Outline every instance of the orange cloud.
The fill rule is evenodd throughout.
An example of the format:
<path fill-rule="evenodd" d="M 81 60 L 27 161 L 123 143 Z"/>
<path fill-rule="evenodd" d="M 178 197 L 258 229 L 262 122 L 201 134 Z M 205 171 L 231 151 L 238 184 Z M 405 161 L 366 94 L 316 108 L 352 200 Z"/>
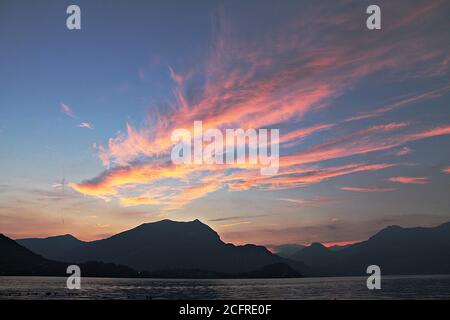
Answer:
<path fill-rule="evenodd" d="M 194 178 L 200 171 L 209 171 L 217 174 L 217 181 L 208 181 L 192 182 L 192 187 L 184 188 L 178 197 L 171 197 L 172 204 L 168 207 L 178 208 L 191 201 L 201 197 L 220 188 L 223 182 L 232 191 L 241 191 L 253 188 L 260 188 L 268 190 L 275 190 L 297 188 L 324 181 L 340 176 L 360 172 L 380 170 L 390 167 L 394 164 L 350 164 L 338 167 L 320 168 L 303 168 L 298 166 L 306 163 L 317 162 L 342 157 L 383 150 L 395 147 L 404 143 L 421 139 L 450 133 L 450 127 L 439 127 L 412 133 L 390 136 L 381 140 L 375 135 L 406 127 L 407 123 L 390 123 L 390 124 L 371 127 L 341 138 L 333 140 L 300 152 L 280 157 L 280 164 L 281 168 L 279 174 L 271 177 L 263 176 L 251 165 L 219 166 L 174 165 L 168 162 L 154 162 L 114 168 L 94 179 L 77 184 L 69 184 L 73 189 L 81 193 L 98 197 L 109 200 L 111 196 L 121 198 L 122 205 L 142 204 L 146 201 L 144 197 L 121 197 L 119 187 L 127 185 L 145 185 L 152 184 L 160 180 L 169 178 L 186 180 Z M 224 169 L 239 168 L 245 171 L 225 174 Z M 155 203 L 156 199 L 147 200 L 148 204 Z"/>
<path fill-rule="evenodd" d="M 197 199 L 201 198 L 210 193 L 217 191 L 223 185 L 220 179 L 221 174 L 215 174 L 202 179 L 201 182 L 194 185 L 190 185 L 185 187 L 182 187 L 180 191 L 178 191 L 176 195 L 170 198 L 166 207 L 166 210 L 173 210 L 178 209 L 191 202 Z"/>
<path fill-rule="evenodd" d="M 85 181 L 81 183 L 71 183 L 70 186 L 75 190 L 81 193 L 94 196 L 103 195 L 107 196 L 112 195 L 117 195 L 119 187 L 132 184 L 148 184 L 164 178 L 184 178 L 193 170 L 192 167 L 177 165 L 167 162 L 153 162 L 155 163 L 142 164 L 124 167 L 116 167 L 105 172 L 101 175 L 91 180 Z"/>
<path fill-rule="evenodd" d="M 446 173 L 450 174 L 450 166 L 448 167 L 447 167 L 441 170 L 445 173 Z"/>
<path fill-rule="evenodd" d="M 321 243 L 326 247 L 341 246 L 345 246 L 350 245 L 364 241 L 362 240 L 347 240 L 347 241 L 329 242 Z"/>

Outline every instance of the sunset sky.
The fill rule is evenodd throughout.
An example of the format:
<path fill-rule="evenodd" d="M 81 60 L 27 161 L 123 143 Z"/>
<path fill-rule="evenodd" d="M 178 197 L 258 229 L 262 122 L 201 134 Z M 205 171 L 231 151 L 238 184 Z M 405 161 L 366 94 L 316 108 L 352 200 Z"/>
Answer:
<path fill-rule="evenodd" d="M 366 239 L 381 228 L 393 224 L 405 226 L 432 226 L 450 220 L 450 1 L 376 1 L 382 11 L 382 30 L 367 30 L 365 10 L 371 1 L 70 1 L 11 1 L 0 0 L 0 232 L 13 238 L 40 237 L 69 233 L 83 240 L 100 239 L 143 223 L 166 219 L 184 221 L 199 219 L 217 231 L 225 242 L 267 244 L 300 243 L 343 243 Z M 202 120 L 204 128 L 275 128 L 280 130 L 280 169 L 277 175 L 265 176 L 254 166 L 220 165 L 175 165 L 170 161 L 171 133 L 178 128 L 192 129 L 195 120 Z M 76 2 L 81 8 L 82 30 L 67 30 L 66 25 L 66 7 Z"/>

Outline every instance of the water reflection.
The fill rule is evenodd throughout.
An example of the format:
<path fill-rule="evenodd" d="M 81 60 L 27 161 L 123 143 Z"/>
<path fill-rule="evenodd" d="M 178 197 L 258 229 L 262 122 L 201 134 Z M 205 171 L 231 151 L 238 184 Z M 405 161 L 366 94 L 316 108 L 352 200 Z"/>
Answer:
<path fill-rule="evenodd" d="M 66 278 L 52 277 L 0 277 L 0 299 L 137 299 L 141 300 L 152 299 L 450 299 L 450 275 L 444 276 L 386 276 L 382 278 L 382 290 L 367 290 L 365 277 L 319 278 L 291 279 L 229 279 L 219 280 L 207 279 L 203 280 L 181 279 L 119 279 L 97 278 L 82 278 L 81 290 L 70 290 L 66 288 Z"/>

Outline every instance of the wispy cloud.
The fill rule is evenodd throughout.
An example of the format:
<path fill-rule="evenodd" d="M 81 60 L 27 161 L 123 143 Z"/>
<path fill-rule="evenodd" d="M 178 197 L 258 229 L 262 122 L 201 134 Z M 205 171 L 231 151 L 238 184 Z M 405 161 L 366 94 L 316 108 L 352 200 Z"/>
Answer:
<path fill-rule="evenodd" d="M 313 198 L 304 199 L 292 198 L 279 198 L 275 200 L 291 203 L 293 205 L 289 205 L 290 208 L 299 208 L 316 207 L 320 206 L 324 204 L 327 204 L 334 201 L 333 199 L 322 197 L 317 197 Z"/>
<path fill-rule="evenodd" d="M 445 173 L 450 174 L 450 165 L 449 167 L 444 168 L 441 170 Z"/>
<path fill-rule="evenodd" d="M 64 103 L 61 103 L 60 111 L 68 116 L 72 118 L 77 118 L 77 116 L 76 115 L 68 105 Z"/>
<path fill-rule="evenodd" d="M 450 92 L 450 85 L 447 85 L 440 88 L 425 92 L 413 94 L 409 94 L 398 98 L 394 101 L 385 105 L 385 106 L 368 111 L 362 112 L 345 120 L 346 121 L 350 121 L 361 120 L 380 116 L 386 113 L 406 106 L 410 106 L 419 103 L 432 99 L 436 99 L 442 97 Z"/>
<path fill-rule="evenodd" d="M 413 177 L 399 176 L 395 176 L 397 177 L 393 177 L 386 179 L 389 181 L 404 184 L 425 184 L 429 183 L 429 178 L 427 177 Z"/>
<path fill-rule="evenodd" d="M 391 125 L 376 126 L 347 135 L 312 147 L 306 150 L 284 157 L 282 162 L 286 165 L 291 164 L 302 164 L 346 157 L 354 155 L 363 154 L 391 149 L 413 141 L 444 135 L 450 134 L 450 125 L 432 128 L 409 133 L 405 133 L 386 136 L 378 135 L 388 131 L 400 128 L 400 124 L 389 124 Z"/>
<path fill-rule="evenodd" d="M 397 190 L 397 188 L 381 187 L 356 187 L 342 186 L 344 187 L 339 187 L 340 190 L 358 192 L 384 192 L 393 191 Z"/>
<path fill-rule="evenodd" d="M 412 152 L 412 149 L 408 147 L 403 147 L 393 153 L 393 155 L 397 156 L 401 156 L 409 154 Z"/>
<path fill-rule="evenodd" d="M 242 225 L 249 224 L 251 224 L 251 221 L 241 221 L 243 222 L 239 222 L 227 224 L 219 225 L 221 226 L 219 227 L 226 228 Z"/>
<path fill-rule="evenodd" d="M 282 135 L 279 141 L 281 143 L 291 142 L 291 146 L 295 141 L 295 145 L 296 144 L 300 143 L 303 139 L 315 133 L 333 128 L 336 124 L 320 124 L 309 127 L 298 129 L 289 133 Z"/>
<path fill-rule="evenodd" d="M 210 222 L 220 222 L 224 221 L 237 220 L 246 219 L 264 217 L 268 215 L 266 214 L 261 214 L 257 215 L 245 215 L 239 216 L 221 217 L 219 218 L 209 219 Z"/>
<path fill-rule="evenodd" d="M 93 129 L 93 125 L 91 123 L 87 122 L 82 122 L 77 126 L 81 128 Z"/>

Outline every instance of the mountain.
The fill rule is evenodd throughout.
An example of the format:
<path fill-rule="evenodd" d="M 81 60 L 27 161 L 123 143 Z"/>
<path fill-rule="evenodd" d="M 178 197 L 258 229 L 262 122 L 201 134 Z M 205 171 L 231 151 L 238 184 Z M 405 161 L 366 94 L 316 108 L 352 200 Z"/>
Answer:
<path fill-rule="evenodd" d="M 41 256 L 34 253 L 18 244 L 13 240 L 0 233 L 0 275 L 44 275 L 63 274 L 65 270 L 63 266 L 46 259 Z"/>
<path fill-rule="evenodd" d="M 290 258 L 292 255 L 305 247 L 304 245 L 294 244 L 284 244 L 280 245 L 266 245 L 266 247 L 270 248 L 271 251 L 281 257 L 288 258 Z"/>
<path fill-rule="evenodd" d="M 63 257 L 64 256 L 63 252 L 67 250 L 73 250 L 82 246 L 85 242 L 78 239 L 71 235 L 68 234 L 66 235 L 57 236 L 45 238 L 37 238 L 19 239 L 15 241 L 25 247 L 39 254 L 43 255 L 47 258 L 55 260 L 64 260 Z"/>
<path fill-rule="evenodd" d="M 314 265 L 318 270 L 322 271 L 329 266 L 329 262 L 335 260 L 335 253 L 319 243 L 312 243 L 311 245 L 302 249 L 297 253 L 291 256 L 293 260 L 301 261 L 310 266 Z"/>
<path fill-rule="evenodd" d="M 216 232 L 206 225 L 197 220 L 189 222 L 176 222 L 167 220 L 144 224 L 106 239 L 89 242 L 83 242 L 69 235 L 39 239 L 25 239 L 19 240 L 28 250 L 3 235 L 0 239 L 0 274 L 7 274 L 48 274 L 65 269 L 69 262 L 83 263 L 90 274 L 130 274 L 138 270 L 138 276 L 159 277 L 264 277 L 281 277 L 299 274 L 306 276 L 329 276 L 365 275 L 367 266 L 374 264 L 380 266 L 382 274 L 450 274 L 450 222 L 433 228 L 404 228 L 397 226 L 391 226 L 383 229 L 366 241 L 343 247 L 338 250 L 327 248 L 319 243 L 314 243 L 296 252 L 290 260 L 271 253 L 263 246 L 250 245 L 238 246 L 224 243 Z M 56 257 L 65 263 L 54 262 Z"/>
<path fill-rule="evenodd" d="M 177 222 L 169 220 L 163 220 L 158 222 L 144 224 L 132 229 L 102 240 L 78 243 L 75 247 L 66 247 L 58 244 L 58 240 L 68 240 L 63 237 L 54 237 L 43 239 L 23 239 L 18 241 L 28 248 L 48 258 L 57 258 L 62 261 L 86 262 L 91 260 L 114 263 L 127 266 L 135 270 L 151 272 L 161 270 L 207 270 L 211 272 L 234 274 L 249 272 L 271 264 L 282 263 L 287 264 L 297 272 L 305 275 L 311 275 L 311 270 L 302 263 L 280 257 L 271 253 L 264 246 L 249 245 L 237 246 L 223 242 L 215 231 L 198 220 L 187 222 Z M 49 243 L 50 250 L 47 250 L 45 243 Z"/>
<path fill-rule="evenodd" d="M 134 278 L 294 278 L 302 276 L 285 263 L 279 263 L 265 266 L 261 268 L 244 273 L 222 273 L 200 270 L 163 270 L 148 272 L 137 272 L 126 266 L 109 263 L 90 261 L 80 264 L 81 275 L 87 277 L 108 277 L 121 278 L 125 277 Z M 52 261 L 30 251 L 4 235 L 0 233 L 0 276 L 56 276 L 67 277 L 66 270 L 68 266 L 74 263 Z M 53 240 L 57 237 L 47 238 Z M 58 238 L 64 240 L 64 236 Z"/>
<path fill-rule="evenodd" d="M 0 276 L 7 276 L 67 276 L 66 270 L 69 265 L 74 263 L 66 263 L 49 260 L 37 254 L 22 246 L 13 240 L 0 233 Z M 96 262 L 87 262 L 79 265 L 82 271 L 82 276 L 95 277 L 136 277 L 140 275 L 137 272 L 127 267 L 110 263 Z"/>
<path fill-rule="evenodd" d="M 292 259 L 303 262 L 323 275 L 330 276 L 359 275 L 365 275 L 367 266 L 374 264 L 380 266 L 382 274 L 450 274 L 450 222 L 431 228 L 403 228 L 399 226 L 390 226 L 380 231 L 366 241 L 354 244 L 337 251 L 333 251 L 319 244 L 314 244 L 299 251 L 293 255 Z"/>

